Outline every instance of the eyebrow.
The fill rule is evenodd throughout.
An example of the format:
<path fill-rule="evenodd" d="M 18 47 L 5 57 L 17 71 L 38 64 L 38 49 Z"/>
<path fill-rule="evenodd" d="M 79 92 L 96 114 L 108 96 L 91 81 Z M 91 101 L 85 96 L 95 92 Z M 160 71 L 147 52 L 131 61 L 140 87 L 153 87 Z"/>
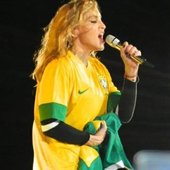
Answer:
<path fill-rule="evenodd" d="M 97 19 L 101 19 L 101 16 L 96 15 L 92 15 L 88 17 L 87 20 L 93 18 Z"/>

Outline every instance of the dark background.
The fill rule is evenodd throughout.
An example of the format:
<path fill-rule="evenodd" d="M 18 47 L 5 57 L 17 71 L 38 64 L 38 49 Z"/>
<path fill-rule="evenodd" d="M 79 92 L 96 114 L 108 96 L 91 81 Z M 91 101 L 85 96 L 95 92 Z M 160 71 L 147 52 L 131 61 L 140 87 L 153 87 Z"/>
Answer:
<path fill-rule="evenodd" d="M 133 162 L 133 157 L 135 153 L 143 149 L 166 150 L 170 150 L 170 68 L 169 64 L 170 58 L 170 9 L 169 0 L 157 0 L 153 1 L 145 0 L 140 1 L 132 0 L 121 1 L 119 0 L 100 0 L 99 2 L 103 16 L 103 20 L 107 26 L 106 35 L 111 34 L 117 37 L 122 41 L 126 40 L 131 43 L 136 45 L 142 52 L 143 56 L 156 66 L 153 68 L 148 68 L 142 65 L 139 72 L 140 80 L 138 86 L 138 97 L 136 109 L 134 117 L 130 124 L 123 125 L 120 130 L 120 135 L 126 152 L 129 159 Z M 29 76 L 34 68 L 34 64 L 32 59 L 34 51 L 38 49 L 40 44 L 43 29 L 48 23 L 60 5 L 67 1 L 61 0 L 21 0 L 0 0 L 0 7 L 0 71 L 1 75 L 0 82 L 1 99 L 0 110 L 0 137 L 0 161 L 1 159 L 0 169 L 7 170 L 28 170 L 32 169 L 32 160 L 33 156 L 32 147 L 32 131 L 33 113 L 34 95 L 35 91 L 34 87 L 35 83 Z M 123 77 L 123 66 L 119 56 L 119 52 L 112 48 L 106 46 L 105 51 L 98 54 L 103 62 L 109 70 L 116 85 L 121 88 Z"/>

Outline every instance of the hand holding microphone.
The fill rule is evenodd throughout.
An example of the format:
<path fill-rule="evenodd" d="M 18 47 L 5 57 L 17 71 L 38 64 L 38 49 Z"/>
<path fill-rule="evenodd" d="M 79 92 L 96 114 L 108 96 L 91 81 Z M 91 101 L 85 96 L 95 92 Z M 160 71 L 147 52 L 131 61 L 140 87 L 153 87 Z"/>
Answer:
<path fill-rule="evenodd" d="M 125 67 L 124 69 L 125 73 L 124 74 L 124 78 L 125 78 L 133 82 L 135 82 L 137 81 L 139 66 L 141 64 L 146 64 L 146 59 L 142 58 L 141 55 L 141 51 L 139 50 L 134 46 L 130 44 L 127 43 L 129 42 L 125 42 L 123 45 L 119 42 L 121 41 L 112 35 L 108 35 L 106 38 L 106 43 L 112 47 L 115 48 L 120 51 L 121 57 L 123 61 Z M 149 66 L 151 65 L 147 63 L 148 67 Z"/>
<path fill-rule="evenodd" d="M 146 66 L 154 68 L 152 67 L 154 67 L 153 64 L 149 63 L 146 59 L 141 57 L 141 54 L 139 50 L 137 50 L 137 48 L 131 45 L 128 45 L 127 50 L 129 53 L 129 55 L 128 55 L 135 63 L 140 64 L 146 65 Z M 116 49 L 121 51 L 122 48 L 124 48 L 124 45 L 126 46 L 128 44 L 124 44 L 123 46 L 120 41 L 120 40 L 115 37 L 112 35 L 108 35 L 106 38 L 106 43 L 111 46 L 111 47 L 116 48 Z"/>

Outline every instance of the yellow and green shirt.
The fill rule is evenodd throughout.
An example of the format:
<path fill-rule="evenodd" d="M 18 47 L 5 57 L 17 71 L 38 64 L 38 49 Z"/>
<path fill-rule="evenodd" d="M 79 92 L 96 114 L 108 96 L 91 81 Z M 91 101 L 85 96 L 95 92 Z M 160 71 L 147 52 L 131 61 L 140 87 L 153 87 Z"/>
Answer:
<path fill-rule="evenodd" d="M 95 57 L 91 56 L 88 61 L 88 66 L 86 67 L 78 57 L 73 55 L 72 51 L 68 51 L 67 55 L 62 57 L 62 56 L 50 62 L 47 66 L 43 74 L 41 81 L 37 84 L 34 115 L 33 132 L 34 163 L 33 168 L 35 170 L 77 170 L 79 159 L 81 146 L 59 142 L 59 141 L 46 136 L 42 133 L 41 121 L 53 118 L 64 122 L 70 125 L 79 130 L 83 130 L 84 126 L 89 122 L 94 120 L 96 117 L 106 113 L 107 112 L 108 98 L 109 94 L 112 93 L 120 94 L 119 90 L 115 87 L 112 81 L 109 73 L 105 66 Z M 98 154 L 93 148 L 86 146 L 87 147 L 96 154 L 91 154 L 98 156 Z M 91 158 L 88 159 L 95 159 L 95 157 Z"/>

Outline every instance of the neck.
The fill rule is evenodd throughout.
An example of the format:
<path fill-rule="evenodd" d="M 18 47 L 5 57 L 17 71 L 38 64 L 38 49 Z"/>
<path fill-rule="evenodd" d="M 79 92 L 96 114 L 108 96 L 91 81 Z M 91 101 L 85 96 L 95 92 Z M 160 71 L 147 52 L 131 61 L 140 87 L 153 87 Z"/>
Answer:
<path fill-rule="evenodd" d="M 81 60 L 86 67 L 87 67 L 88 63 L 88 59 L 89 59 L 91 53 L 90 52 L 86 52 L 82 50 L 80 50 L 72 49 L 73 54 Z"/>

